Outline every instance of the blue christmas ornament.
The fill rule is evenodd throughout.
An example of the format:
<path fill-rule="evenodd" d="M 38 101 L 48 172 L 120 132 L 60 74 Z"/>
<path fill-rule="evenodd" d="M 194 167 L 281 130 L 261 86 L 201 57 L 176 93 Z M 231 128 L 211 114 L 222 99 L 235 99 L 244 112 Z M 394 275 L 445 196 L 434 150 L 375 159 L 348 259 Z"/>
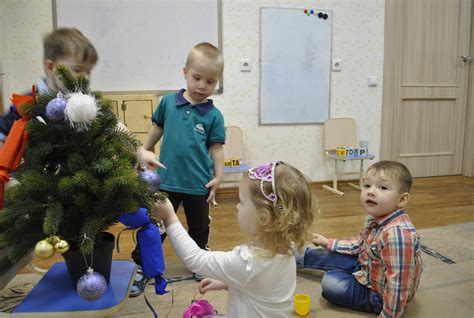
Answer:
<path fill-rule="evenodd" d="M 60 97 L 56 97 L 48 102 L 46 109 L 46 116 L 52 121 L 58 122 L 64 120 L 64 112 L 67 102 L 66 98 Z"/>
<path fill-rule="evenodd" d="M 98 299 L 106 292 L 107 288 L 107 283 L 103 275 L 99 273 L 93 271 L 93 269 L 89 267 L 86 274 L 82 275 L 76 285 L 76 290 L 79 296 L 83 299 L 89 301 L 94 301 Z"/>
<path fill-rule="evenodd" d="M 158 173 L 152 170 L 143 170 L 140 174 L 140 178 L 147 182 L 150 186 L 151 191 L 154 192 L 160 191 L 159 190 L 161 183 L 161 179 Z"/>

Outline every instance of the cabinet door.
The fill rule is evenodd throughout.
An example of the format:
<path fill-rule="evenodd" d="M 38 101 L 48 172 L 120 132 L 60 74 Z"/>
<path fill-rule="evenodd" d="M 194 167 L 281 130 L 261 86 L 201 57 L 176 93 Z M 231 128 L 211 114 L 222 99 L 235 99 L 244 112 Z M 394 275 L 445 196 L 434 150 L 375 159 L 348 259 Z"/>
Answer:
<path fill-rule="evenodd" d="M 122 108 L 124 116 L 124 122 L 131 131 L 135 133 L 148 133 L 150 130 L 152 125 L 152 121 L 151 121 L 154 108 L 156 105 L 156 96 L 154 100 L 152 98 L 144 99 L 127 98 L 122 101 Z"/>
<path fill-rule="evenodd" d="M 111 100 L 112 104 L 111 111 L 117 116 L 120 121 L 123 121 L 120 115 L 122 113 L 120 112 L 119 111 L 119 106 L 121 102 L 121 101 L 117 99 L 111 98 L 108 95 L 107 97 L 103 97 Z"/>
<path fill-rule="evenodd" d="M 149 131 L 150 131 L 152 124 L 151 118 L 154 110 L 158 102 L 158 97 L 154 94 L 130 94 L 124 95 L 112 94 L 110 95 L 104 95 L 104 97 L 112 101 L 112 110 L 117 116 L 120 121 L 124 123 L 127 127 L 137 138 L 143 144 Z M 155 147 L 155 152 L 159 154 L 159 146 L 158 143 Z"/>

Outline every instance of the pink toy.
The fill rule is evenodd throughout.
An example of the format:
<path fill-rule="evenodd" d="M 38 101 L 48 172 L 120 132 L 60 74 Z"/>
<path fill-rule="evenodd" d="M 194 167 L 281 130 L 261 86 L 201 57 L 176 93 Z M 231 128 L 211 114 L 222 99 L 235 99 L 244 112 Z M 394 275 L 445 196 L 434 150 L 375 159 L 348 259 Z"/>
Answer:
<path fill-rule="evenodd" d="M 200 317 L 213 317 L 207 315 L 213 315 L 214 313 L 214 309 L 212 305 L 206 300 L 200 299 L 202 300 L 197 300 L 193 302 L 192 303 L 183 313 L 183 318 Z"/>

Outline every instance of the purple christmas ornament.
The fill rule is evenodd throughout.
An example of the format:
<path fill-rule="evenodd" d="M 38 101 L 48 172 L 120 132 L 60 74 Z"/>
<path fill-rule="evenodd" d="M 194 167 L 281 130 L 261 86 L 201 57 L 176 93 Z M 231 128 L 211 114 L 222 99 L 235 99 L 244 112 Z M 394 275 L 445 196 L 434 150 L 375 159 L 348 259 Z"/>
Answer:
<path fill-rule="evenodd" d="M 89 301 L 94 301 L 100 298 L 106 291 L 107 287 L 107 283 L 103 275 L 99 273 L 93 271 L 93 269 L 89 267 L 86 274 L 82 275 L 77 283 L 76 290 L 79 296 L 83 299 Z"/>
<path fill-rule="evenodd" d="M 64 120 L 64 112 L 67 102 L 68 101 L 64 98 L 60 97 L 56 97 L 48 102 L 46 109 L 46 116 L 52 121 L 58 122 Z"/>
<path fill-rule="evenodd" d="M 147 182 L 150 186 L 151 191 L 154 192 L 160 191 L 159 190 L 161 183 L 161 179 L 158 173 L 152 170 L 143 170 L 140 174 L 140 178 Z"/>

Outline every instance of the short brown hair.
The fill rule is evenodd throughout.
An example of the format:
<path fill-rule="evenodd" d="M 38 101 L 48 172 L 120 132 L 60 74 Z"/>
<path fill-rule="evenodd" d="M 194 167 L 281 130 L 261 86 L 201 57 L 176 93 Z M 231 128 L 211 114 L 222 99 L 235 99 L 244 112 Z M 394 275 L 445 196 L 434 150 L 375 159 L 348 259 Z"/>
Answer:
<path fill-rule="evenodd" d="M 223 57 L 221 51 L 216 47 L 210 43 L 206 42 L 201 42 L 193 47 L 189 53 L 187 59 L 185 66 L 187 67 L 192 64 L 195 58 L 200 57 L 204 57 L 208 59 L 220 67 L 222 75 L 224 64 Z"/>
<path fill-rule="evenodd" d="M 368 172 L 372 170 L 377 173 L 382 171 L 388 175 L 396 179 L 399 183 L 400 193 L 410 192 L 412 184 L 412 176 L 410 172 L 406 166 L 399 162 L 393 161 L 380 161 L 375 163 L 368 168 L 367 171 Z"/>
<path fill-rule="evenodd" d="M 243 177 L 243 185 L 247 187 L 252 196 L 252 200 L 257 210 L 257 217 L 266 213 L 271 216 L 271 220 L 262 233 L 258 238 L 263 244 L 266 249 L 273 253 L 280 253 L 285 250 L 290 256 L 292 243 L 300 250 L 311 238 L 311 233 L 310 229 L 314 222 L 317 203 L 306 177 L 297 169 L 290 165 L 283 163 L 279 163 L 275 169 L 275 186 L 277 194 L 276 207 L 273 203 L 263 196 L 261 189 L 261 180 L 254 180 L 249 178 L 248 174 Z M 270 182 L 264 182 L 264 189 L 265 193 L 272 193 L 272 186 Z"/>
<path fill-rule="evenodd" d="M 44 53 L 44 60 L 48 59 L 54 61 L 72 56 L 76 57 L 82 62 L 86 62 L 95 65 L 98 59 L 98 54 L 95 48 L 88 38 L 77 29 L 73 28 L 59 28 L 46 36 L 43 41 Z"/>

